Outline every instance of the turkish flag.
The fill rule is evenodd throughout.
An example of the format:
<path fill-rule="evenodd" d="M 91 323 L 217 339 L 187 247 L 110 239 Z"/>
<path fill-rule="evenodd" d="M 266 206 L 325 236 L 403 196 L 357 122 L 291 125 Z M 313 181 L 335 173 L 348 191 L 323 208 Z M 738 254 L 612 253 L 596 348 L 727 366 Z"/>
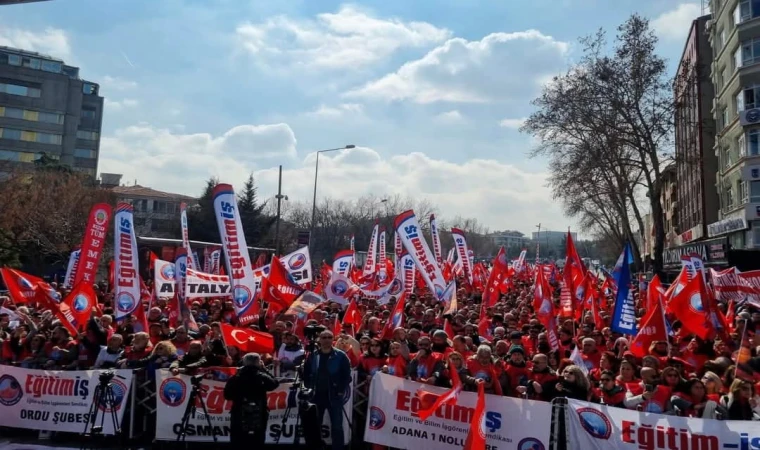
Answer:
<path fill-rule="evenodd" d="M 358 330 L 362 322 L 362 318 L 357 306 L 355 299 L 352 299 L 344 315 L 343 320 L 343 325 L 351 325 L 353 328 L 353 330 Z"/>
<path fill-rule="evenodd" d="M 482 337 L 490 340 L 491 336 L 489 325 L 489 319 L 487 315 L 486 306 L 485 301 L 481 301 L 480 315 L 478 325 L 478 334 Z"/>
<path fill-rule="evenodd" d="M 707 291 L 704 286 L 703 277 L 696 276 L 687 282 L 683 288 L 672 297 L 667 307 L 683 325 L 683 329 L 698 336 L 702 339 L 707 339 L 713 329 L 708 316 L 709 301 Z M 682 271 L 682 274 L 687 272 Z"/>
<path fill-rule="evenodd" d="M 290 307 L 291 305 L 304 291 L 299 285 L 294 282 L 280 260 L 277 258 L 273 257 L 270 266 L 270 272 L 268 278 L 262 278 L 262 299 L 270 304 L 270 308 L 274 307 L 277 310 L 284 310 Z"/>
<path fill-rule="evenodd" d="M 501 286 L 508 275 L 509 267 L 508 267 L 506 251 L 503 246 L 502 246 L 493 261 L 493 266 L 486 285 L 483 291 L 483 302 L 485 302 L 487 307 L 492 307 L 499 299 L 501 291 Z"/>
<path fill-rule="evenodd" d="M 485 412 L 485 400 L 484 383 L 480 383 L 478 386 L 478 396 L 473 418 L 472 426 L 470 428 L 464 445 L 463 450 L 485 450 L 486 446 L 486 435 Z"/>
<path fill-rule="evenodd" d="M 647 311 L 650 311 L 657 306 L 660 301 L 660 297 L 664 292 L 661 282 L 659 278 L 659 275 L 655 274 L 648 286 L 647 291 L 647 301 L 645 307 Z"/>
<path fill-rule="evenodd" d="M 452 339 L 455 335 L 453 328 L 449 319 L 447 317 L 444 322 L 444 331 L 446 332 L 449 339 Z"/>
<path fill-rule="evenodd" d="M 221 327 L 224 341 L 227 346 L 233 346 L 238 347 L 242 352 L 274 353 L 274 339 L 271 334 L 253 330 L 252 329 L 235 327 L 222 322 Z"/>
<path fill-rule="evenodd" d="M 391 340 L 395 329 L 403 326 L 404 321 L 404 317 L 406 294 L 404 291 L 398 299 L 393 311 L 390 317 L 384 327 L 382 334 L 382 339 L 387 340 Z"/>
<path fill-rule="evenodd" d="M 463 386 L 456 369 L 452 368 L 449 370 L 452 383 L 452 388 L 441 395 L 429 406 L 426 405 L 417 412 L 420 420 L 424 421 L 434 414 L 438 408 L 445 404 L 456 405 L 456 400 L 463 387 Z M 418 397 L 423 398 L 427 393 L 419 389 L 418 393 Z"/>

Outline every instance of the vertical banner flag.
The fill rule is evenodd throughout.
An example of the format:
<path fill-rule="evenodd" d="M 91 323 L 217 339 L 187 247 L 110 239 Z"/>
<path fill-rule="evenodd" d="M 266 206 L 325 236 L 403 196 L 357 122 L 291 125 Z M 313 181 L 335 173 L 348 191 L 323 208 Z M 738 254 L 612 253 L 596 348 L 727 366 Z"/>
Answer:
<path fill-rule="evenodd" d="M 385 227 L 381 227 L 379 235 L 379 246 L 377 274 L 379 283 L 384 284 L 388 278 L 387 268 L 386 263 L 386 232 Z"/>
<path fill-rule="evenodd" d="M 401 258 L 399 267 L 401 267 L 403 271 L 404 288 L 407 295 L 412 295 L 414 291 L 416 275 L 416 269 L 414 260 L 410 254 L 404 253 Z"/>
<path fill-rule="evenodd" d="M 611 329 L 615 332 L 627 335 L 637 335 L 637 327 L 634 301 L 630 287 L 630 266 L 628 262 L 631 254 L 630 246 L 627 242 L 623 251 L 622 261 L 624 261 L 616 278 L 618 288 L 611 325 Z"/>
<path fill-rule="evenodd" d="M 114 271 L 115 285 L 114 292 L 116 315 L 116 320 L 120 322 L 126 315 L 135 315 L 138 308 L 142 308 L 141 300 L 141 289 L 139 276 L 137 244 L 133 224 L 133 206 L 127 203 L 119 203 L 116 210 L 114 236 Z"/>
<path fill-rule="evenodd" d="M 376 270 L 376 256 L 378 240 L 379 225 L 376 220 L 375 226 L 374 225 L 370 241 L 368 250 L 363 269 L 363 274 L 365 277 L 374 274 Z"/>
<path fill-rule="evenodd" d="M 225 255 L 227 273 L 230 279 L 233 295 L 233 302 L 240 324 L 245 325 L 254 319 L 253 314 L 248 314 L 254 304 L 253 300 L 256 293 L 256 281 L 253 271 L 244 234 L 234 191 L 230 184 L 218 184 L 213 191 L 213 197 L 215 213 Z"/>
<path fill-rule="evenodd" d="M 221 257 L 221 249 L 217 249 L 210 253 L 210 265 L 208 273 L 219 275 L 221 267 L 220 265 Z"/>
<path fill-rule="evenodd" d="M 452 228 L 451 233 L 455 243 L 457 254 L 462 263 L 465 275 L 471 286 L 473 281 L 472 267 L 464 231 L 458 228 Z"/>
<path fill-rule="evenodd" d="M 352 266 L 356 267 L 355 252 L 355 236 L 352 234 L 350 238 L 350 249 L 354 256 L 353 257 L 352 262 Z"/>
<path fill-rule="evenodd" d="M 187 305 L 185 292 L 188 266 L 187 265 L 189 258 L 185 248 L 178 248 L 175 257 L 175 279 L 176 283 L 175 294 L 177 309 L 179 313 L 179 322 L 183 325 L 190 331 L 197 332 L 199 328 Z"/>
<path fill-rule="evenodd" d="M 81 253 L 81 248 L 72 252 L 70 256 L 64 281 L 64 287 L 70 290 L 73 286 L 74 275 L 76 272 Z"/>
<path fill-rule="evenodd" d="M 94 283 L 101 254 L 106 241 L 107 230 L 112 213 L 112 207 L 104 203 L 100 203 L 94 205 L 91 209 L 82 243 L 79 260 L 73 281 L 72 286 L 76 285 L 83 280 L 89 283 Z"/>
<path fill-rule="evenodd" d="M 398 264 L 403 252 L 403 247 L 400 238 L 399 234 L 394 232 L 394 251 L 396 260 L 394 261 L 396 266 Z"/>
<path fill-rule="evenodd" d="M 436 219 L 434 214 L 430 214 L 430 224 L 434 255 L 436 261 L 439 267 L 442 267 L 443 263 L 442 254 L 442 250 L 439 232 Z"/>
<path fill-rule="evenodd" d="M 203 248 L 203 272 L 208 273 L 212 273 L 211 270 L 211 248 L 207 246 Z"/>
<path fill-rule="evenodd" d="M 175 287 L 175 265 L 171 262 L 160 260 L 156 260 L 154 264 L 154 294 L 157 298 L 170 299 L 174 297 Z"/>
<path fill-rule="evenodd" d="M 352 264 L 353 256 L 353 251 L 349 250 L 341 250 L 335 255 L 332 269 L 334 273 L 336 273 L 344 277 L 348 277 L 350 273 Z"/>
<path fill-rule="evenodd" d="M 681 260 L 682 268 L 685 268 L 687 272 L 688 278 L 690 281 L 696 274 L 696 270 L 692 259 L 690 255 L 682 255 Z"/>
<path fill-rule="evenodd" d="M 187 267 L 193 269 L 200 270 L 200 267 L 198 265 L 198 261 L 197 256 L 195 256 L 191 249 L 189 241 L 189 234 L 187 212 L 187 205 L 183 201 L 180 205 L 181 226 L 182 242 L 183 246 L 187 253 Z"/>
<path fill-rule="evenodd" d="M 433 255 L 424 239 L 421 228 L 413 210 L 409 210 L 402 213 L 395 218 L 394 223 L 395 232 L 399 233 L 401 239 L 404 246 L 413 259 L 423 279 L 431 291 L 435 295 L 438 300 L 444 300 L 442 297 L 446 288 L 446 283 L 441 272 L 440 267 L 436 263 Z"/>

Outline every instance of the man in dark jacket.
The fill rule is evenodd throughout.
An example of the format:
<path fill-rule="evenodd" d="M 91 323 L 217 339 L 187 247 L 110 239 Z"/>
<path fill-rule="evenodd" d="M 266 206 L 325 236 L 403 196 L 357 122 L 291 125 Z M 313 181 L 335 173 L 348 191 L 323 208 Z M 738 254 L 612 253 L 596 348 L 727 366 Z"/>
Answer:
<path fill-rule="evenodd" d="M 314 398 L 320 423 L 326 410 L 330 414 L 332 450 L 343 450 L 344 444 L 343 420 L 344 416 L 344 403 L 348 398 L 351 381 L 351 372 L 350 361 L 345 353 L 333 347 L 333 334 L 329 331 L 323 331 L 319 336 L 319 349 L 311 354 L 305 363 L 304 372 L 304 383 L 306 387 L 314 390 Z"/>
<path fill-rule="evenodd" d="M 227 382 L 224 389 L 224 399 L 232 401 L 231 413 L 230 442 L 233 448 L 256 448 L 264 445 L 268 418 L 267 399 L 267 393 L 277 388 L 280 384 L 274 377 L 264 370 L 260 355 L 255 353 L 248 353 L 243 358 L 243 367 L 232 377 Z"/>

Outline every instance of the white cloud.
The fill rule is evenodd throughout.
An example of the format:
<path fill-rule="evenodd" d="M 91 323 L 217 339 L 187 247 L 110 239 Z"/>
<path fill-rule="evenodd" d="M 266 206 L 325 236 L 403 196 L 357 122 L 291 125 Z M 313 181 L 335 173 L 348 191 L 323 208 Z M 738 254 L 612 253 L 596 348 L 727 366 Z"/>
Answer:
<path fill-rule="evenodd" d="M 134 81 L 108 75 L 105 75 L 100 82 L 101 89 L 125 90 L 129 90 L 137 88 L 138 84 Z"/>
<path fill-rule="evenodd" d="M 134 99 L 127 98 L 117 101 L 106 98 L 104 99 L 106 111 L 116 112 L 124 109 L 136 107 L 139 103 L 139 101 Z"/>
<path fill-rule="evenodd" d="M 684 41 L 688 35 L 692 22 L 702 14 L 701 4 L 692 2 L 690 3 L 681 3 L 675 9 L 665 12 L 653 20 L 651 24 L 653 29 L 660 38 L 666 40 L 679 41 Z"/>
<path fill-rule="evenodd" d="M 238 44 L 260 62 L 267 64 L 291 66 L 303 68 L 343 69 L 358 69 L 384 59 L 403 48 L 419 48 L 437 44 L 450 37 L 451 32 L 424 22 L 407 22 L 393 18 L 383 19 L 374 17 L 352 5 L 344 5 L 335 13 L 324 13 L 311 20 L 297 20 L 284 16 L 271 17 L 262 23 L 246 23 L 237 27 L 236 34 Z"/>
<path fill-rule="evenodd" d="M 0 46 L 6 46 L 25 50 L 38 52 L 56 58 L 65 60 L 71 56 L 71 50 L 67 33 L 63 30 L 49 27 L 43 30 L 38 30 L 30 31 L 4 26 L 0 27 Z"/>
<path fill-rule="evenodd" d="M 347 114 L 352 115 L 363 114 L 363 105 L 354 103 L 345 103 L 335 106 L 320 105 L 320 107 L 306 114 L 309 116 L 321 118 L 336 118 L 341 117 Z"/>
<path fill-rule="evenodd" d="M 519 118 L 515 119 L 504 119 L 499 122 L 499 125 L 504 128 L 515 129 L 519 129 L 524 124 L 527 119 L 528 118 Z"/>
<path fill-rule="evenodd" d="M 444 112 L 437 115 L 434 119 L 436 122 L 444 124 L 455 124 L 462 123 L 466 121 L 465 117 L 457 110 L 452 110 L 450 111 Z"/>
<path fill-rule="evenodd" d="M 410 195 L 419 198 L 427 198 L 439 206 L 442 216 L 474 216 L 493 229 L 525 229 L 525 223 L 546 223 L 560 226 L 563 220 L 561 210 L 552 201 L 546 182 L 547 174 L 526 172 L 515 166 L 494 160 L 478 159 L 457 163 L 436 158 L 417 152 L 386 157 L 372 148 L 359 148 L 321 155 L 319 196 L 346 199 L 354 199 L 364 194 L 374 193 Z M 286 124 L 256 126 L 247 125 L 234 128 L 217 137 L 207 134 L 181 134 L 144 125 L 125 128 L 102 140 L 100 171 L 123 174 L 125 178 L 161 190 L 198 196 L 209 176 L 217 176 L 224 181 L 240 187 L 249 173 L 254 172 L 263 199 L 277 190 L 277 164 L 284 164 L 283 191 L 293 201 L 310 200 L 313 188 L 315 153 L 296 158 L 295 137 Z"/>
<path fill-rule="evenodd" d="M 528 100 L 548 77 L 561 71 L 565 66 L 569 45 L 535 30 L 529 30 L 523 32 L 491 34 L 478 41 L 468 41 L 459 37 L 449 40 L 420 59 L 406 63 L 397 71 L 344 94 L 350 98 L 364 98 L 380 100 L 409 100 L 419 103 L 448 102 L 473 103 L 485 103 L 493 101 Z"/>

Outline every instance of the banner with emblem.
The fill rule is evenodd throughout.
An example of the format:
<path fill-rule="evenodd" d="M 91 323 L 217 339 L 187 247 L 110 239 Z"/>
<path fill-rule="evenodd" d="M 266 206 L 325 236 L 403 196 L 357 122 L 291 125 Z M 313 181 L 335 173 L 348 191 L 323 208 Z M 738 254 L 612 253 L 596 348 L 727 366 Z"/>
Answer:
<path fill-rule="evenodd" d="M 229 276 L 223 275 L 215 275 L 198 271 L 188 268 L 186 273 L 185 296 L 187 299 L 204 298 L 231 297 Z"/>
<path fill-rule="evenodd" d="M 9 366 L 3 366 L 0 376 L 0 423 L 5 427 L 20 428 L 81 434 L 85 429 L 96 388 L 99 384 L 99 377 L 103 371 L 98 370 L 82 371 L 50 371 L 26 369 Z M 126 408 L 132 381 L 132 370 L 114 370 L 115 375 L 111 382 L 115 399 L 113 406 L 116 411 L 117 419 L 120 424 Z M 99 405 L 97 425 L 100 425 L 101 414 L 105 413 L 106 419 L 103 424 L 103 435 L 114 435 L 113 425 L 110 416 L 112 406 L 104 403 Z"/>
<path fill-rule="evenodd" d="M 427 406 L 432 406 L 439 395 L 448 390 L 381 373 L 375 373 L 370 388 L 368 415 L 365 432 L 365 441 L 388 447 L 421 450 L 458 450 L 463 448 L 474 417 L 477 395 L 473 392 L 460 392 L 454 404 L 444 404 L 424 422 L 419 419 L 417 412 Z M 520 399 L 486 394 L 486 404 L 484 416 L 487 448 L 503 450 L 545 450 L 549 448 L 551 413 L 551 403 Z"/>
<path fill-rule="evenodd" d="M 138 262 L 139 258 L 133 220 L 133 206 L 127 203 L 118 203 L 116 210 L 114 224 L 114 290 L 115 318 L 117 322 L 122 320 L 129 315 L 135 315 L 138 308 L 142 308 L 141 297 L 141 289 Z"/>
<path fill-rule="evenodd" d="M 183 414 L 187 405 L 191 388 L 190 377 L 183 375 L 175 377 L 167 370 L 156 371 L 156 439 L 166 441 L 177 439 Z M 226 381 L 204 380 L 200 384 L 206 391 L 205 398 L 211 429 L 202 412 L 190 418 L 187 430 L 186 442 L 212 442 L 214 433 L 219 442 L 229 442 L 231 401 L 224 400 L 223 391 Z M 278 388 L 267 394 L 267 405 L 269 413 L 266 435 L 266 444 L 275 444 L 275 436 L 283 429 L 279 444 L 293 444 L 294 431 L 303 436 L 302 424 L 297 419 L 297 407 L 294 396 L 289 395 L 292 383 L 282 383 Z M 349 444 L 351 436 L 349 421 L 353 421 L 353 389 L 349 389 L 343 400 L 344 411 L 343 426 L 345 443 Z M 325 414 L 322 427 L 322 436 L 327 444 L 331 444 L 329 415 Z M 292 406 L 283 427 L 283 418 L 290 400 Z M 298 421 L 298 429 L 293 429 Z"/>
<path fill-rule="evenodd" d="M 280 257 L 280 261 L 296 283 L 301 285 L 310 283 L 313 279 L 312 267 L 308 245 L 287 255 Z M 254 275 L 257 279 L 257 290 L 260 286 L 260 277 L 269 275 L 270 267 L 270 263 L 255 270 Z"/>
<path fill-rule="evenodd" d="M 417 268 L 420 274 L 430 290 L 434 293 L 438 300 L 445 300 L 443 297 L 447 284 L 435 259 L 423 236 L 421 228 L 413 210 L 409 210 L 402 213 L 395 218 L 394 223 L 395 232 L 399 234 L 401 240 L 404 247 L 414 261 Z"/>
<path fill-rule="evenodd" d="M 754 443 L 759 433 L 757 422 L 750 421 L 703 419 L 642 412 L 575 400 L 568 400 L 566 422 L 568 442 L 568 448 L 573 450 L 610 449 L 632 450 L 637 449 L 747 449 L 758 448 Z"/>
<path fill-rule="evenodd" d="M 156 259 L 154 263 L 154 291 L 156 297 L 164 299 L 170 299 L 174 297 L 175 285 L 175 267 L 174 263 L 162 260 Z"/>

